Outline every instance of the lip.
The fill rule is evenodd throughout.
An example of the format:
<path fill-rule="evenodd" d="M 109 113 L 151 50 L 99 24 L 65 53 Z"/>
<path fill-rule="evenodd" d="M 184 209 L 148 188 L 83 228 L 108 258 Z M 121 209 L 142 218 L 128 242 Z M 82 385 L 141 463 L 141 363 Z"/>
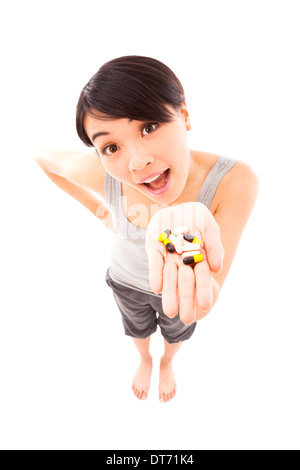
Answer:
<path fill-rule="evenodd" d="M 138 184 L 142 184 L 146 181 L 151 178 L 153 178 L 160 175 L 166 171 L 167 169 L 167 168 L 162 171 L 153 173 L 149 175 L 145 178 L 139 182 L 138 183 Z"/>
<path fill-rule="evenodd" d="M 171 170 L 169 173 L 168 179 L 166 183 L 163 187 L 156 190 L 153 190 L 148 187 L 145 184 L 144 186 L 147 191 L 153 195 L 159 196 L 169 190 L 169 189 L 171 185 L 172 181 Z M 150 175 L 147 179 L 151 177 Z M 160 174 L 162 173 L 157 173 Z"/>

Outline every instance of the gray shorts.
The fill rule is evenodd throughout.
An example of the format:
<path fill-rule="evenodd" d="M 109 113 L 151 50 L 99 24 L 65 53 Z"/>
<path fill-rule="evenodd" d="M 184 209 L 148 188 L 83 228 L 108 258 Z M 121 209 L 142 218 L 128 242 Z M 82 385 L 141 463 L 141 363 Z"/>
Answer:
<path fill-rule="evenodd" d="M 162 335 L 168 343 L 175 343 L 189 339 L 192 335 L 196 327 L 196 322 L 186 326 L 179 318 L 179 312 L 174 318 L 170 318 L 165 315 L 162 308 L 162 300 L 160 296 L 145 293 L 122 285 L 113 281 L 109 274 L 109 270 L 107 270 L 106 277 L 106 282 L 113 292 L 114 297 L 121 313 L 125 334 L 132 337 L 139 338 L 146 338 L 155 332 L 157 328 L 157 324 L 159 324 Z"/>

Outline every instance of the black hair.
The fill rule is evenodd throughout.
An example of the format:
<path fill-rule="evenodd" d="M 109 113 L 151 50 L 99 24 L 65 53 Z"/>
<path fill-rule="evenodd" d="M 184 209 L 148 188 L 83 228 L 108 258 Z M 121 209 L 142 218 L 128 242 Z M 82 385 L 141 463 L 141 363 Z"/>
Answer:
<path fill-rule="evenodd" d="M 185 100 L 184 90 L 179 80 L 171 69 L 158 60 L 148 57 L 134 55 L 116 58 L 104 64 L 92 77 L 82 90 L 76 107 L 76 126 L 79 137 L 87 146 L 93 146 L 84 128 L 84 119 L 87 113 L 102 120 L 124 118 L 141 121 L 171 122 L 174 117 L 167 105 L 171 105 L 174 110 L 178 110 Z M 99 116 L 97 112 L 102 113 L 106 116 Z"/>

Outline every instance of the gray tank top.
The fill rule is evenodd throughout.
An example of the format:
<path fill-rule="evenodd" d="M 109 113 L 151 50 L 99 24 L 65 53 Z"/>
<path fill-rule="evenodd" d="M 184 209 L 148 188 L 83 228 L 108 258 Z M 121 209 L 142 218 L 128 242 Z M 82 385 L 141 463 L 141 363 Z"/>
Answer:
<path fill-rule="evenodd" d="M 113 220 L 117 233 L 113 242 L 110 259 L 109 272 L 111 279 L 115 282 L 137 290 L 155 295 L 151 290 L 149 281 L 148 260 L 145 248 L 145 244 L 146 230 L 138 227 L 129 221 L 123 209 L 121 182 L 112 177 L 109 173 L 105 172 L 105 202 L 112 215 Z M 233 166 L 238 161 L 220 156 L 206 178 L 197 197 L 196 201 L 204 204 L 209 208 L 219 183 L 223 177 Z M 126 198 L 123 203 L 126 204 Z"/>

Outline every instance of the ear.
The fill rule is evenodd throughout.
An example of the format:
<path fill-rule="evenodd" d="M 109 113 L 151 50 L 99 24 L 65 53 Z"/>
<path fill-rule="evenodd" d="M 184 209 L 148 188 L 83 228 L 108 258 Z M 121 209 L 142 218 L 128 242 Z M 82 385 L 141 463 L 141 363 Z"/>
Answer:
<path fill-rule="evenodd" d="M 186 129 L 187 131 L 191 130 L 192 127 L 191 124 L 188 110 L 185 102 L 184 101 L 181 107 L 181 115 L 183 118 L 185 123 Z"/>

